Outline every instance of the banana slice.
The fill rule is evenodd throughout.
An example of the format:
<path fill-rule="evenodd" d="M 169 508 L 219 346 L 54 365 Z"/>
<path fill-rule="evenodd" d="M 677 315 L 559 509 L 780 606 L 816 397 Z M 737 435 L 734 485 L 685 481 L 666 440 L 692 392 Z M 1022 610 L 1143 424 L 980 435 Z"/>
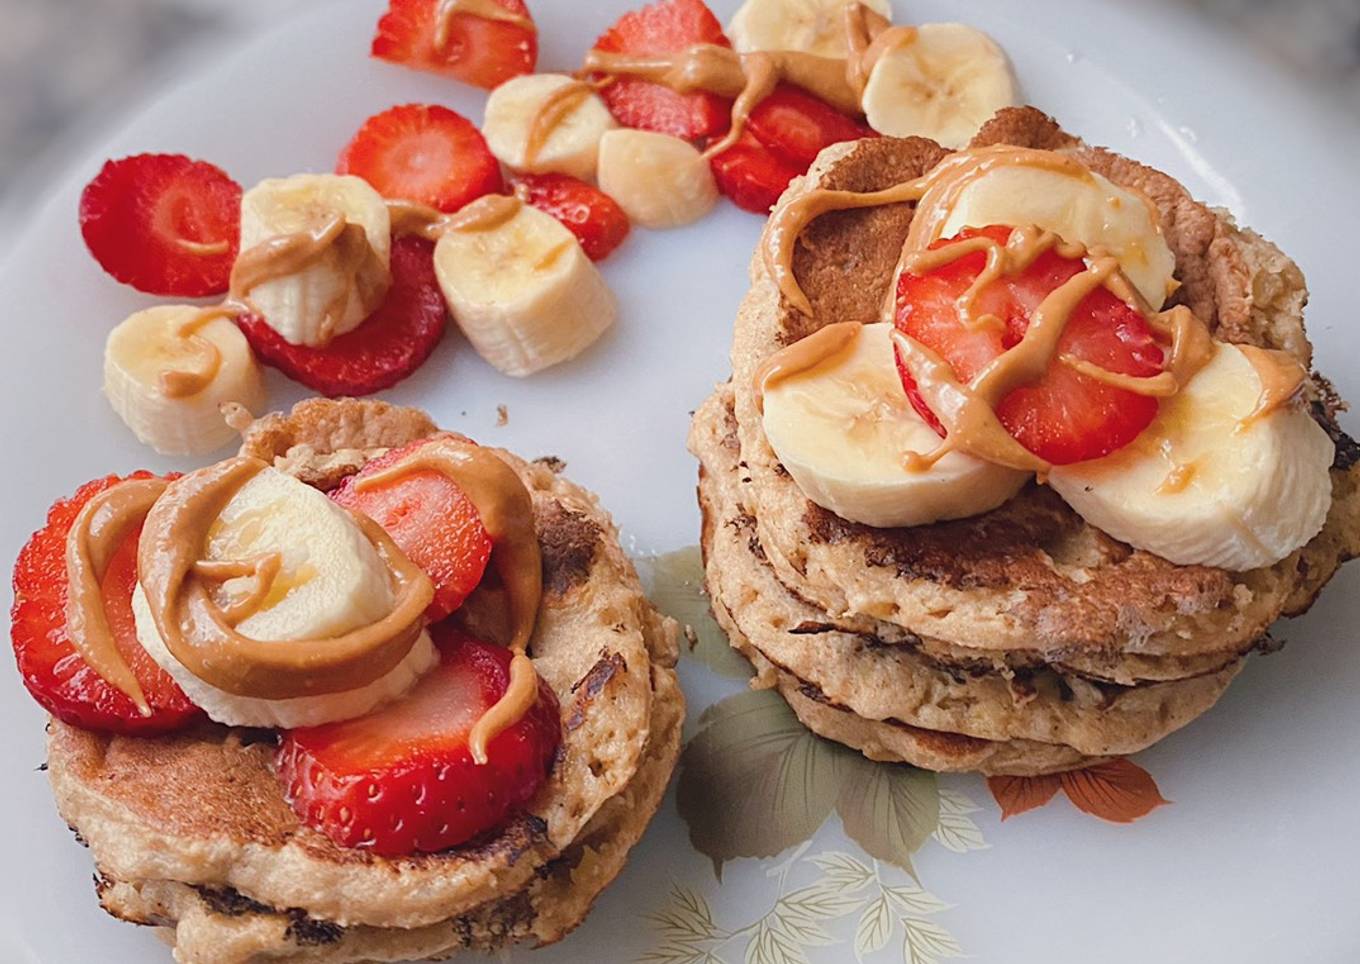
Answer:
<path fill-rule="evenodd" d="M 1266 414 L 1253 416 L 1262 395 L 1262 378 L 1243 348 L 1220 343 L 1212 360 L 1175 396 L 1163 402 L 1157 418 L 1132 444 L 1102 459 L 1053 468 L 1048 482 L 1088 522 L 1118 539 L 1182 565 L 1200 564 L 1241 571 L 1273 564 L 1306 543 L 1322 529 L 1331 501 L 1331 467 L 1335 444 L 1301 404 L 1286 405 Z"/>
<path fill-rule="evenodd" d="M 709 163 L 696 148 L 687 142 L 665 134 L 628 129 L 616 129 L 606 133 L 599 142 L 598 181 L 600 188 L 618 202 L 632 222 L 647 228 L 663 229 L 681 226 L 697 220 L 709 212 L 718 201 L 718 192 Z"/>
<path fill-rule="evenodd" d="M 478 352 L 500 371 L 513 376 L 527 375 L 576 356 L 604 333 L 615 320 L 616 302 L 603 277 L 572 234 L 553 217 L 528 205 L 520 205 L 509 219 L 491 218 L 478 227 L 445 232 L 438 241 L 434 256 L 436 276 L 455 320 Z M 476 201 L 461 213 L 476 218 L 477 207 L 506 202 L 505 197 Z"/>
<path fill-rule="evenodd" d="M 104 391 L 114 410 L 143 443 L 166 455 L 196 455 L 214 451 L 236 438 L 236 432 L 226 424 L 220 412 L 221 405 L 236 402 L 257 413 L 265 404 L 265 390 L 260 369 L 241 331 L 223 312 L 186 305 L 150 307 L 129 317 L 111 331 L 106 342 L 104 360 Z"/>
<path fill-rule="evenodd" d="M 1154 308 L 1160 308 L 1174 290 L 1175 257 L 1164 238 L 1157 212 L 1144 195 L 1119 186 L 1093 171 L 1071 172 L 1027 164 L 996 166 L 959 187 L 943 181 L 934 190 L 953 193 L 946 219 L 926 232 L 920 241 L 923 246 L 941 237 L 952 237 L 966 227 L 983 227 L 996 224 L 1035 225 L 1090 248 L 1103 247 L 1119 260 L 1123 273 Z M 929 194 L 917 208 L 929 212 L 937 208 Z"/>
<path fill-rule="evenodd" d="M 292 344 L 320 347 L 339 335 L 355 328 L 382 303 L 390 284 L 390 219 L 384 199 L 365 181 L 352 175 L 302 174 L 262 181 L 243 195 L 241 209 L 241 253 L 233 279 L 233 288 L 246 275 L 245 289 L 233 292 L 251 302 L 268 324 Z M 250 249 L 276 238 L 309 234 L 320 241 L 316 257 L 296 252 L 264 258 L 252 254 Z M 266 280 L 249 283 L 257 268 L 264 270 Z"/>
<path fill-rule="evenodd" d="M 486 105 L 483 134 L 493 154 L 510 169 L 532 173 L 561 172 L 586 181 L 595 177 L 598 147 L 601 137 L 617 125 L 601 98 L 584 82 L 563 74 L 529 74 L 510 79 L 491 92 Z"/>
<path fill-rule="evenodd" d="M 845 18 L 846 0 L 747 0 L 731 18 L 726 32 L 734 48 L 739 52 L 792 50 L 828 57 L 845 59 L 847 52 Z M 888 0 L 860 0 L 864 6 L 890 20 L 893 14 Z"/>
<path fill-rule="evenodd" d="M 382 619 L 395 603 L 386 566 L 349 514 L 319 491 L 271 467 L 257 474 L 232 497 L 210 529 L 204 555 L 207 560 L 239 560 L 277 552 L 283 561 L 260 608 L 235 626 L 245 636 L 286 646 L 289 640 L 338 635 Z M 317 724 L 364 714 L 382 702 L 400 695 L 437 661 L 431 641 L 424 636 L 397 667 L 363 687 L 341 693 L 282 700 L 256 699 L 227 693 L 195 676 L 168 651 L 158 632 L 140 585 L 132 600 L 139 639 L 150 654 L 212 718 L 227 725 L 292 727 Z M 251 592 L 254 576 L 222 582 L 220 592 L 228 599 Z"/>
<path fill-rule="evenodd" d="M 961 148 L 998 109 L 1015 104 L 1015 85 L 1009 62 L 1000 47 L 982 32 L 959 23 L 921 24 L 910 41 L 888 49 L 877 61 L 868 75 L 861 103 L 870 127 L 882 134 L 902 137 L 916 135 L 933 139 L 945 147 Z"/>
<path fill-rule="evenodd" d="M 898 375 L 889 322 L 866 325 L 847 347 L 815 367 L 772 384 L 765 390 L 763 424 L 767 438 L 784 466 L 808 499 L 848 520 L 878 527 L 910 526 L 975 515 L 1004 503 L 1024 485 L 1029 474 L 990 464 L 960 453 L 950 453 L 926 471 L 908 471 L 903 458 L 907 452 L 930 452 L 941 440 L 910 406 Z"/>

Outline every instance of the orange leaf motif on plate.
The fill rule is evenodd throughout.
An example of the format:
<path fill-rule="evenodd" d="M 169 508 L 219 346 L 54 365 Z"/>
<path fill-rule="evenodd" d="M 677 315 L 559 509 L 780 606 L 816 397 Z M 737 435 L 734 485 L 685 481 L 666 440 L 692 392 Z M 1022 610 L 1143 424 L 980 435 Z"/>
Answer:
<path fill-rule="evenodd" d="M 1054 797 L 1061 785 L 1061 781 L 1055 774 L 1035 777 L 995 776 L 986 778 L 988 787 L 1000 807 L 1003 821 L 1010 817 L 1045 805 Z"/>
<path fill-rule="evenodd" d="M 1169 802 L 1162 797 L 1155 782 L 1148 772 L 1123 757 L 1080 770 L 1067 772 L 1060 775 L 1062 786 L 1072 803 L 1081 810 L 1106 820 L 1119 823 L 1130 823 L 1146 815 L 1156 808 Z"/>

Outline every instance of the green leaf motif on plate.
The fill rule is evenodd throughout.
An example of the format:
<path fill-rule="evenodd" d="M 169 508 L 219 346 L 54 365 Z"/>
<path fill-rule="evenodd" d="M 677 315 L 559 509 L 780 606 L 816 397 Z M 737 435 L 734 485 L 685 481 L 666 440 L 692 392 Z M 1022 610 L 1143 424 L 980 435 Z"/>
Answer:
<path fill-rule="evenodd" d="M 910 857 L 939 829 L 942 810 L 934 774 L 905 765 L 872 762 L 842 745 L 818 738 L 803 726 L 776 691 L 745 691 L 715 704 L 701 714 L 698 730 L 681 757 L 677 796 L 679 812 L 688 825 L 692 846 L 710 858 L 720 879 L 723 863 L 737 857 L 769 857 L 812 837 L 834 809 L 840 814 L 845 832 L 871 856 L 894 864 L 914 874 Z M 835 873 L 854 879 L 855 870 L 846 866 Z M 950 806 L 951 820 L 959 808 L 954 800 Z"/>
<path fill-rule="evenodd" d="M 689 653 L 718 675 L 733 679 L 746 679 L 754 675 L 750 664 L 730 646 L 727 638 L 712 616 L 704 586 L 704 572 L 701 551 L 698 546 L 691 546 L 665 554 L 638 558 L 637 563 L 652 602 L 660 611 L 681 623 L 689 640 Z"/>
<path fill-rule="evenodd" d="M 736 857 L 770 857 L 810 837 L 818 830 L 835 805 L 851 752 L 826 744 L 803 727 L 776 692 L 749 690 L 712 705 L 700 716 L 698 733 L 687 745 L 681 759 L 677 795 L 677 808 L 689 827 L 692 845 L 712 860 L 719 879 L 724 862 Z"/>

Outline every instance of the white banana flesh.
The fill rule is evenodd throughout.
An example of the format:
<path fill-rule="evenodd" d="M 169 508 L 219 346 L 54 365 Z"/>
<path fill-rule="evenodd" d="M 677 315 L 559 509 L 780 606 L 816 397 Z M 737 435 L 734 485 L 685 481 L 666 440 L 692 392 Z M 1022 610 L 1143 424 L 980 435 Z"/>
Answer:
<path fill-rule="evenodd" d="M 299 270 L 262 282 L 239 294 L 245 297 L 269 325 L 291 344 L 320 348 L 335 337 L 354 329 L 380 306 L 390 285 L 391 221 L 385 201 L 366 181 L 351 175 L 301 174 L 262 181 L 243 195 L 241 211 L 241 252 L 280 236 L 320 232 L 337 217 L 361 228 L 369 249 L 347 265 L 341 246 L 333 245 Z"/>
<path fill-rule="evenodd" d="M 349 513 L 312 487 L 270 467 L 253 477 L 232 497 L 210 529 L 204 556 L 208 560 L 242 560 L 278 552 L 283 562 L 259 608 L 235 627 L 244 636 L 285 647 L 293 640 L 339 635 L 383 619 L 395 604 L 388 568 Z M 260 699 L 229 694 L 195 676 L 169 652 L 159 634 L 139 584 L 133 602 L 139 640 L 156 661 L 181 685 L 187 696 L 213 719 L 226 725 L 292 727 L 319 724 L 365 714 L 381 703 L 401 695 L 438 661 L 432 644 L 425 634 L 400 664 L 381 678 L 352 691 L 282 700 Z M 225 580 L 215 591 L 225 604 L 250 594 L 255 576 Z"/>
<path fill-rule="evenodd" d="M 911 39 L 886 51 L 869 72 L 861 102 L 868 124 L 881 134 L 900 137 L 919 136 L 930 138 L 947 147 L 961 148 L 997 110 L 1015 104 L 1016 94 L 1014 78 L 1006 55 L 988 35 L 959 22 L 918 25 Z"/>
<path fill-rule="evenodd" d="M 845 0 L 746 0 L 732 17 L 726 31 L 734 49 L 740 52 L 793 50 L 826 57 L 845 59 L 847 53 Z M 860 0 L 863 5 L 889 20 L 893 19 L 889 0 Z"/>
<path fill-rule="evenodd" d="M 628 129 L 617 129 L 604 134 L 599 143 L 598 182 L 600 188 L 617 202 L 634 224 L 653 229 L 668 229 L 692 223 L 707 214 L 717 202 L 719 194 L 709 163 L 692 144 L 667 134 Z"/>
<path fill-rule="evenodd" d="M 434 260 L 437 279 L 454 319 L 481 356 L 506 375 L 525 376 L 575 357 L 597 340 L 613 324 L 617 311 L 614 295 L 573 234 L 551 216 L 528 205 L 521 205 L 513 217 L 487 229 L 447 231 L 436 244 Z"/>
<path fill-rule="evenodd" d="M 228 317 L 218 316 L 203 320 L 205 309 L 190 305 L 158 306 L 135 313 L 112 330 L 106 340 L 104 360 L 104 391 L 114 410 L 141 442 L 166 455 L 198 455 L 215 451 L 238 437 L 226 423 L 219 409 L 227 403 L 239 403 L 255 414 L 263 409 L 266 397 L 261 371 L 243 334 Z"/>
<path fill-rule="evenodd" d="M 1133 443 L 1099 460 L 1054 467 L 1048 482 L 1086 521 L 1114 537 L 1180 565 L 1201 564 L 1240 572 L 1271 565 L 1307 543 L 1322 529 L 1330 506 L 1334 443 L 1301 404 L 1289 404 L 1259 418 L 1251 418 L 1261 396 L 1261 377 L 1240 347 L 1220 343 L 1211 361 L 1176 395 L 1164 401 L 1155 420 Z"/>
<path fill-rule="evenodd" d="M 601 136 L 618 126 L 602 99 L 592 91 L 580 89 L 580 82 L 567 75 L 545 73 L 519 76 L 508 80 L 491 92 L 486 105 L 483 134 L 492 153 L 505 165 L 515 171 L 534 173 L 559 172 L 585 180 L 594 180 Z M 561 97 L 568 86 L 576 89 L 563 104 L 569 109 L 546 128 L 546 134 L 531 155 L 531 143 L 536 119 L 549 120 L 545 107 L 553 97 Z"/>
<path fill-rule="evenodd" d="M 1161 307 L 1175 288 L 1175 257 L 1164 237 L 1157 212 L 1144 195 L 1122 187 L 1093 172 L 1071 173 L 1021 164 L 997 166 L 966 184 L 954 199 L 949 216 L 925 242 L 953 236 L 965 228 L 1002 224 L 1015 226 L 1034 225 L 1059 235 L 1064 241 L 1080 243 L 1089 249 L 1102 247 L 1119 260 L 1122 272 L 1155 310 Z M 926 198 L 921 209 L 930 208 Z"/>
<path fill-rule="evenodd" d="M 876 527 L 914 526 L 979 514 L 1003 504 L 1025 484 L 1029 474 L 988 463 L 961 453 L 949 453 L 927 470 L 914 472 L 906 467 L 906 453 L 929 453 L 942 441 L 911 407 L 898 375 L 889 322 L 866 325 L 846 348 L 811 369 L 771 384 L 764 394 L 763 426 L 770 445 L 808 499 L 848 520 Z"/>

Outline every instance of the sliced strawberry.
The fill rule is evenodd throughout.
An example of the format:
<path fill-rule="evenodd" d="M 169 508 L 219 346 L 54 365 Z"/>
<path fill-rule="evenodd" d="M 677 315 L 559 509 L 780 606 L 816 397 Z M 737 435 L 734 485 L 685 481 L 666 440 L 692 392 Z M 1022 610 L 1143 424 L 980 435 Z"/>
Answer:
<path fill-rule="evenodd" d="M 437 105 L 411 104 L 393 107 L 366 120 L 339 158 L 336 173 L 360 176 L 386 198 L 412 200 L 450 213 L 486 194 L 504 190 L 500 167 L 479 131 L 470 121 L 453 111 Z"/>
<path fill-rule="evenodd" d="M 293 346 L 256 314 L 239 317 L 238 323 L 259 359 L 314 390 L 328 396 L 367 395 L 392 386 L 413 373 L 430 356 L 445 331 L 448 313 L 433 270 L 432 242 L 416 237 L 394 238 L 391 252 L 392 286 L 382 305 L 357 328 L 337 337 L 324 347 Z"/>
<path fill-rule="evenodd" d="M 758 141 L 804 173 L 823 149 L 832 144 L 878 135 L 868 127 L 860 124 L 817 97 L 789 84 L 782 84 L 753 109 L 748 120 L 748 129 Z"/>
<path fill-rule="evenodd" d="M 287 732 L 277 753 L 277 773 L 291 806 L 305 824 L 340 845 L 390 856 L 447 850 L 495 828 L 531 800 L 548 775 L 560 737 L 559 707 L 553 691 L 540 679 L 537 702 L 524 717 L 490 741 L 485 765 L 474 764 L 467 743 L 474 722 L 508 689 L 510 651 L 480 642 L 446 623 L 431 628 L 441 652 L 441 663 L 403 698 L 364 718 Z"/>
<path fill-rule="evenodd" d="M 137 578 L 137 542 L 141 530 L 128 535 L 113 554 L 101 585 L 105 611 L 118 649 L 139 682 L 153 713 L 144 718 L 130 699 L 101 678 L 76 651 L 66 632 L 66 608 L 68 589 L 65 556 L 67 534 L 84 504 L 122 479 L 112 475 L 83 485 L 71 498 L 57 501 L 49 510 L 45 527 L 34 534 L 20 552 L 14 571 L 11 637 L 20 676 L 33 697 L 57 719 L 83 728 L 144 737 L 176 730 L 199 718 L 201 714 L 170 677 L 148 655 L 137 640 L 131 602 Z M 128 478 L 146 479 L 155 477 L 149 472 L 136 472 Z"/>
<path fill-rule="evenodd" d="M 239 244 L 241 187 L 216 166 L 180 155 L 144 154 L 108 161 L 82 193 L 79 210 L 82 234 L 89 249 L 102 268 L 117 280 L 149 294 L 184 297 L 210 296 L 226 291 Z"/>
<path fill-rule="evenodd" d="M 689 140 L 699 140 L 720 134 L 729 128 L 732 100 L 705 92 L 679 93 L 664 85 L 622 75 L 602 90 L 601 95 L 617 120 L 625 126 L 661 132 Z M 699 43 L 730 46 L 719 21 L 701 0 L 663 0 L 624 15 L 595 42 L 598 50 L 638 55 L 673 53 Z"/>
<path fill-rule="evenodd" d="M 629 233 L 630 223 L 626 214 L 614 199 L 594 186 L 568 175 L 551 173 L 523 175 L 515 181 L 514 192 L 524 202 L 552 215 L 576 235 L 587 255 L 594 260 L 601 260 L 619 246 Z"/>
<path fill-rule="evenodd" d="M 430 621 L 435 623 L 457 609 L 481 581 L 492 550 L 492 542 L 474 505 L 454 482 L 438 471 L 415 471 L 384 485 L 357 491 L 354 482 L 383 470 L 428 442 L 421 440 L 372 460 L 356 475 L 347 479 L 330 494 L 334 500 L 377 521 L 409 558 L 430 577 L 435 587 L 435 597 L 426 612 Z"/>
<path fill-rule="evenodd" d="M 710 164 L 718 189 L 739 207 L 745 210 L 764 215 L 768 213 L 793 178 L 800 176 L 804 172 L 766 147 L 747 131 L 734 145 L 711 159 Z"/>
<path fill-rule="evenodd" d="M 371 49 L 372 56 L 404 66 L 443 75 L 489 90 L 512 77 L 533 72 L 537 58 L 538 44 L 536 30 L 518 23 L 487 18 L 471 13 L 455 13 L 451 19 L 448 40 L 443 49 L 436 49 L 437 11 L 439 0 L 390 0 L 388 10 L 379 21 Z M 523 0 L 493 0 L 510 13 L 532 20 Z"/>
<path fill-rule="evenodd" d="M 1024 447 L 1053 465 L 1099 458 L 1131 442 L 1154 418 L 1158 405 L 1157 399 L 1108 385 L 1076 371 L 1057 359 L 1068 354 L 1113 372 L 1143 377 L 1161 372 L 1165 356 L 1143 316 L 1101 287 L 1086 296 L 1072 313 L 1047 372 L 1036 381 L 1010 392 L 996 408 L 1001 423 Z M 898 285 L 896 326 L 940 355 L 963 381 L 971 380 L 982 368 L 1020 341 L 1029 326 L 1032 313 L 1049 293 L 1085 269 L 1082 259 L 1065 258 L 1050 249 L 1023 272 L 1001 278 L 984 288 L 976 302 L 976 312 L 994 315 L 1004 322 L 1004 329 L 963 327 L 956 303 L 985 266 L 986 254 L 977 251 L 923 276 L 903 272 Z M 942 429 L 899 359 L 903 382 L 914 407 L 943 435 Z M 1011 236 L 1011 227 L 995 226 L 962 231 L 958 239 L 984 234 L 1003 244 Z M 944 239 L 931 246 L 938 247 L 952 239 Z"/>

